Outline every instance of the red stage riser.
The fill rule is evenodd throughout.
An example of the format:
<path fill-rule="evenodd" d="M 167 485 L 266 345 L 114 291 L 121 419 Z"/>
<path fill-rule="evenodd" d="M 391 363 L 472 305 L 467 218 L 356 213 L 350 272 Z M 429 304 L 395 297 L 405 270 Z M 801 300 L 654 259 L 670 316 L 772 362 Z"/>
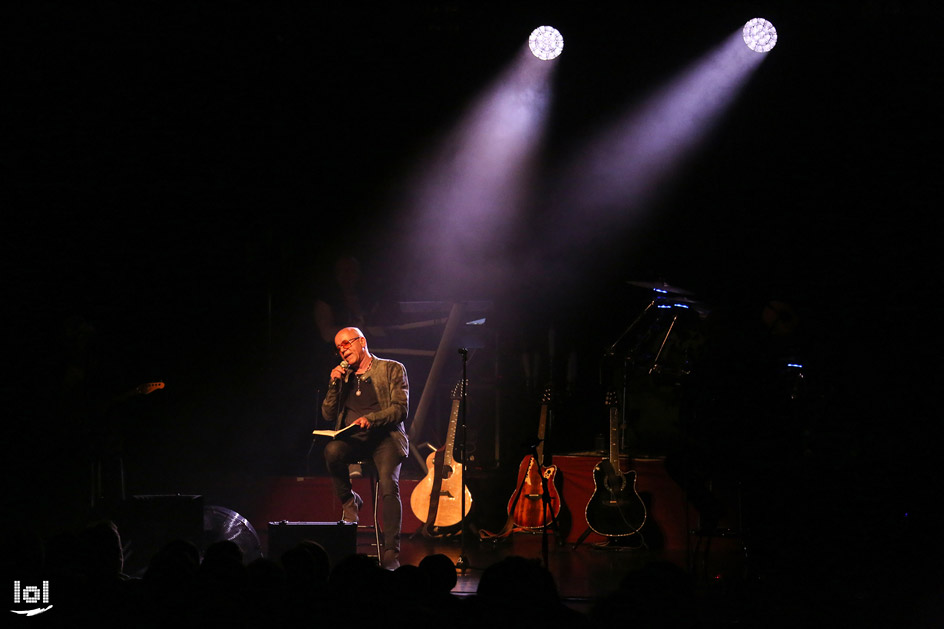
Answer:
<path fill-rule="evenodd" d="M 329 477 L 271 477 L 266 480 L 258 506 L 246 515 L 259 535 L 264 548 L 267 542 L 267 522 L 289 521 L 294 522 L 331 522 L 341 519 L 341 503 L 336 497 Z M 402 479 L 400 483 L 401 499 L 403 506 L 403 533 L 408 534 L 419 529 L 422 523 L 417 520 L 409 506 L 409 500 L 413 490 L 419 481 Z M 370 480 L 365 478 L 353 479 L 353 488 L 365 501 L 359 513 L 360 522 L 373 524 L 373 506 Z"/>

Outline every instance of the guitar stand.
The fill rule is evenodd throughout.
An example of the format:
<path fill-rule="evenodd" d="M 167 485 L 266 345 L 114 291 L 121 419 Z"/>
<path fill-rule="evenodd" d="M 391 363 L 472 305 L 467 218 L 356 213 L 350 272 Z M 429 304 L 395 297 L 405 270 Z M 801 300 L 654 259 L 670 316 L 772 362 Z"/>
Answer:
<path fill-rule="evenodd" d="M 617 551 L 621 552 L 638 550 L 648 547 L 640 531 L 633 534 L 638 536 L 640 541 L 639 545 L 632 545 L 622 542 L 625 539 L 633 538 L 633 536 L 622 536 L 618 537 L 608 536 L 606 541 L 593 544 L 592 548 L 599 550 Z M 589 525 L 574 544 L 573 549 L 575 550 L 582 544 L 592 531 Z"/>
<path fill-rule="evenodd" d="M 631 545 L 625 542 L 626 538 L 618 537 L 608 537 L 606 541 L 594 544 L 592 548 L 596 550 L 601 550 L 621 552 L 633 551 L 643 549 L 647 547 L 644 540 L 641 540 L 641 543 L 637 545 Z"/>
<path fill-rule="evenodd" d="M 573 549 L 575 550 L 582 544 L 592 531 L 592 529 L 588 526 L 578 539 L 574 544 Z"/>
<path fill-rule="evenodd" d="M 427 528 L 424 534 L 424 524 L 421 524 L 414 532 L 410 534 L 409 539 L 412 540 L 421 535 L 429 538 L 446 539 L 456 537 L 460 535 L 460 529 L 459 525 L 449 525 L 451 526 L 441 528 L 435 525 Z"/>

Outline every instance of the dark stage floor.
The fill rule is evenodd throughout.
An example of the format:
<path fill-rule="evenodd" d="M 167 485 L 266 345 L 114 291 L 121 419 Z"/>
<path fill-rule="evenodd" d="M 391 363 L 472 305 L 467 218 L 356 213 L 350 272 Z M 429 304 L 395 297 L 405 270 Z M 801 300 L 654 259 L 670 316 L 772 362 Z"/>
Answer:
<path fill-rule="evenodd" d="M 928 602 L 928 578 L 904 567 L 921 563 L 915 556 L 925 552 L 921 547 L 907 547 L 887 536 L 884 544 L 875 544 L 864 531 L 845 528 L 820 509 L 804 512 L 820 520 L 796 520 L 788 503 L 783 505 L 782 517 L 757 530 L 745 529 L 741 536 L 731 520 L 709 537 L 692 533 L 699 519 L 685 520 L 681 495 L 660 473 L 660 461 L 634 461 L 639 477 L 637 488 L 647 504 L 650 519 L 639 534 L 627 537 L 625 547 L 614 547 L 596 533 L 579 542 L 586 525 L 582 512 L 583 496 L 573 482 L 585 474 L 565 474 L 572 464 L 578 469 L 583 459 L 563 460 L 563 500 L 572 502 L 570 523 L 561 543 L 553 533 L 544 538 L 540 533 L 516 532 L 504 538 L 482 539 L 472 517 L 465 537 L 426 537 L 420 533 L 421 523 L 405 508 L 400 564 L 416 565 L 426 556 L 442 552 L 456 563 L 464 557 L 466 568 L 458 570 L 454 593 L 463 597 L 475 596 L 484 571 L 508 556 L 531 558 L 548 567 L 564 605 L 594 618 L 601 604 L 618 609 L 617 616 L 631 615 L 638 605 L 663 605 L 678 594 L 678 588 L 688 588 L 702 626 L 888 626 L 897 619 L 921 617 Z M 264 522 L 277 512 L 290 520 L 330 521 L 334 516 L 323 517 L 320 507 L 334 515 L 340 507 L 324 496 L 324 478 L 270 478 L 263 492 L 271 502 L 252 516 L 265 546 L 268 536 Z M 356 548 L 358 553 L 376 554 L 369 502 L 362 510 Z M 415 481 L 400 481 L 406 504 Z M 354 486 L 366 496 L 368 491 L 362 479 Z M 479 505 L 484 507 L 487 498 L 480 494 Z"/>
<path fill-rule="evenodd" d="M 558 543 L 553 535 L 548 537 L 545 557 L 544 539 L 540 533 L 517 532 L 498 541 L 480 540 L 475 534 L 467 534 L 467 538 L 426 538 L 421 535 L 407 535 L 402 543 L 401 564 L 417 565 L 426 555 L 442 552 L 456 562 L 465 557 L 467 569 L 457 569 L 457 583 L 452 592 L 463 598 L 475 597 L 483 573 L 491 566 L 512 555 L 533 559 L 546 566 L 553 577 L 563 604 L 591 619 L 630 621 L 634 618 L 670 618 L 669 606 L 690 604 L 696 624 L 679 626 L 720 627 L 769 626 L 832 626 L 835 619 L 866 615 L 845 609 L 846 601 L 838 597 L 831 602 L 833 609 L 824 609 L 804 591 L 813 584 L 769 567 L 755 570 L 750 561 L 749 550 L 741 540 L 692 536 L 692 546 L 688 549 L 653 549 L 637 546 L 641 540 L 630 537 L 624 547 L 613 547 L 606 542 Z M 374 552 L 372 531 L 367 527 L 358 532 L 358 552 L 369 554 Z M 864 617 L 858 626 L 869 626 Z"/>
<path fill-rule="evenodd" d="M 775 550 L 758 549 L 755 559 L 751 545 L 741 538 L 710 538 L 693 535 L 691 548 L 684 550 L 636 548 L 613 549 L 604 542 L 559 544 L 549 538 L 546 566 L 553 577 L 563 604 L 591 619 L 628 621 L 661 617 L 671 627 L 669 607 L 690 602 L 696 622 L 677 626 L 718 627 L 750 627 L 921 626 L 922 618 L 941 618 L 923 599 L 901 589 L 868 583 L 868 570 L 858 573 L 854 561 L 838 567 L 836 557 L 826 552 L 814 557 L 801 553 L 792 560 Z M 468 568 L 457 571 L 458 579 L 453 592 L 461 597 L 474 597 L 484 570 L 512 554 L 545 562 L 542 534 L 516 533 L 499 541 L 481 541 L 470 534 L 465 542 L 458 538 L 440 539 L 407 536 L 402 543 L 401 563 L 415 565 L 428 554 L 443 553 L 456 562 L 462 555 Z M 362 530 L 358 535 L 358 552 L 373 553 L 371 530 Z"/>
<path fill-rule="evenodd" d="M 684 525 L 697 526 L 697 517 L 683 523 L 681 494 L 664 485 L 660 461 L 635 461 L 635 466 L 640 475 L 638 486 L 647 503 L 649 521 L 639 534 L 624 537 L 621 545 L 610 544 L 607 539 L 595 533 L 583 536 L 586 526 L 582 508 L 586 497 L 574 483 L 588 475 L 566 473 L 573 466 L 579 467 L 584 458 L 561 458 L 564 501 L 572 501 L 562 534 L 518 531 L 503 537 L 483 537 L 479 529 L 480 519 L 470 517 L 465 535 L 423 536 L 420 523 L 407 506 L 416 480 L 400 481 L 405 505 L 400 565 L 418 565 L 425 556 L 442 553 L 459 566 L 454 594 L 469 598 L 477 593 L 481 577 L 488 568 L 511 556 L 526 557 L 547 567 L 565 606 L 589 616 L 602 599 L 627 600 L 620 583 L 638 576 L 648 583 L 645 594 L 635 587 L 636 595 L 659 598 L 658 587 L 677 587 L 680 582 L 691 586 L 699 611 L 707 620 L 727 626 L 747 616 L 746 602 L 759 600 L 757 590 L 761 583 L 752 573 L 744 543 L 740 538 L 688 535 Z M 272 514 L 279 513 L 296 523 L 323 521 L 327 527 L 340 509 L 328 490 L 327 479 L 314 477 L 284 478 L 271 478 L 259 490 L 269 502 L 251 515 L 266 552 L 273 537 Z M 372 526 L 373 516 L 369 499 L 361 511 L 361 523 L 356 536 L 356 552 L 376 556 L 376 544 Z M 359 479 L 354 488 L 367 498 L 370 494 L 365 479 Z M 478 506 L 482 507 L 487 500 L 480 492 Z M 676 580 L 671 585 L 664 581 L 669 575 Z"/>
<path fill-rule="evenodd" d="M 560 596 L 568 606 L 581 611 L 589 611 L 594 601 L 617 590 L 621 579 L 653 562 L 670 562 L 684 572 L 697 572 L 702 586 L 714 586 L 723 579 L 740 580 L 745 570 L 743 555 L 736 546 L 726 543 L 722 549 L 699 554 L 696 567 L 692 564 L 695 556 L 685 551 L 652 550 L 633 546 L 631 541 L 625 546 L 609 546 L 606 542 L 560 543 L 553 534 L 548 535 L 545 560 L 545 541 L 541 533 L 518 532 L 496 541 L 480 539 L 470 531 L 464 541 L 458 536 L 447 538 L 426 538 L 420 534 L 406 535 L 402 543 L 401 563 L 416 565 L 428 555 L 442 552 L 459 565 L 461 556 L 465 558 L 466 569 L 457 569 L 458 581 L 453 593 L 469 596 L 477 591 L 480 577 L 485 569 L 506 557 L 514 555 L 533 559 L 545 565 L 554 577 Z M 374 553 L 370 529 L 362 529 L 358 534 L 358 552 L 369 554 Z"/>

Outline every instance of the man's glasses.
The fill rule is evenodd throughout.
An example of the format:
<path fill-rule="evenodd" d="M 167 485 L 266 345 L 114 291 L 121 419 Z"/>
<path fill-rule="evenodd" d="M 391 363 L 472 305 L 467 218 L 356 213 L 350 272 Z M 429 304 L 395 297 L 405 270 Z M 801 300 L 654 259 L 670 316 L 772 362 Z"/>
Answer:
<path fill-rule="evenodd" d="M 346 349 L 353 343 L 358 340 L 365 337 L 359 336 L 351 339 L 344 340 L 339 344 L 337 346 L 338 351 Z"/>

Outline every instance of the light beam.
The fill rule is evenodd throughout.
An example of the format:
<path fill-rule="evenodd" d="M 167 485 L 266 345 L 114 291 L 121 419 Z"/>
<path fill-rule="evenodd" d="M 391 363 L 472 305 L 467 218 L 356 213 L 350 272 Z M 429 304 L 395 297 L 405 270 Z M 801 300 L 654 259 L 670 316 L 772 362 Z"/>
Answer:
<path fill-rule="evenodd" d="M 560 185 L 550 196 L 554 206 L 548 219 L 549 232 L 545 242 L 557 241 L 558 249 L 580 250 L 591 242 L 598 243 L 601 235 L 612 237 L 615 229 L 623 229 L 631 225 L 644 209 L 652 205 L 684 163 L 704 142 L 735 99 L 754 70 L 765 56 L 754 54 L 743 45 L 740 29 L 656 91 L 640 104 L 633 105 L 599 132 L 579 150 L 564 172 L 553 179 Z"/>
<path fill-rule="evenodd" d="M 542 138 L 549 107 L 550 80 L 555 65 L 536 60 L 525 47 L 510 67 L 490 85 L 468 109 L 430 158 L 420 168 L 407 193 L 404 208 L 411 215 L 405 240 L 409 245 L 407 256 L 413 268 L 403 275 L 412 283 L 403 292 L 418 297 L 439 299 L 458 294 L 477 297 L 489 294 L 506 274 L 504 253 L 532 184 L 533 163 Z"/>

